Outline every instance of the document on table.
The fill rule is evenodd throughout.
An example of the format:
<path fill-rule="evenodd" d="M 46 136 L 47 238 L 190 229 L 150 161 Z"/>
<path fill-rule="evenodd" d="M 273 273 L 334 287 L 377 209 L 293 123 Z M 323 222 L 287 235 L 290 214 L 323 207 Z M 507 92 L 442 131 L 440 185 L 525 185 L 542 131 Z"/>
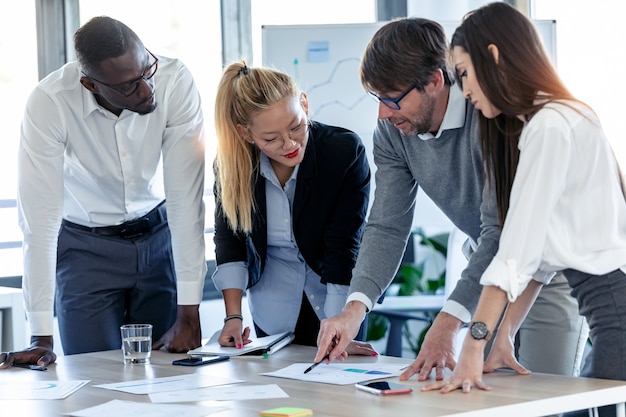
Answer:
<path fill-rule="evenodd" d="M 312 364 L 308 363 L 297 363 L 273 372 L 263 373 L 262 375 L 306 381 L 340 385 L 354 384 L 359 382 L 398 376 L 409 365 L 400 363 L 393 364 L 387 363 L 350 363 L 334 362 L 327 365 L 322 363 L 307 374 L 303 372 Z"/>
<path fill-rule="evenodd" d="M 68 414 L 75 417 L 99 417 L 104 416 L 127 417 L 149 416 L 152 417 L 202 417 L 220 412 L 226 410 L 226 407 L 209 407 L 190 405 L 177 405 L 144 403 L 118 400 L 111 400 L 109 402 Z"/>
<path fill-rule="evenodd" d="M 168 377 L 156 378 L 97 385 L 95 387 L 126 392 L 133 394 L 146 394 L 170 391 L 188 390 L 207 387 L 245 382 L 242 380 L 231 378 L 225 378 L 199 374 L 190 374 Z"/>
<path fill-rule="evenodd" d="M 155 393 L 149 395 L 151 402 L 156 403 L 189 402 L 214 400 L 221 401 L 235 401 L 253 399 L 286 398 L 290 397 L 277 385 L 273 383 L 266 385 L 237 385 L 225 387 L 214 387 L 183 391 Z"/>
<path fill-rule="evenodd" d="M 64 399 L 88 383 L 89 380 L 50 381 L 7 381 L 0 383 L 0 400 L 45 400 Z"/>

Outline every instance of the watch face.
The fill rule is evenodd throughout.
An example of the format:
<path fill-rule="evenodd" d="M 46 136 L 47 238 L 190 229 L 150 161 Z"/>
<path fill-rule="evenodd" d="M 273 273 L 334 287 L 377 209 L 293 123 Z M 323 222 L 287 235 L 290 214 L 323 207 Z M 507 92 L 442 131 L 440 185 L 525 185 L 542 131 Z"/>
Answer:
<path fill-rule="evenodd" d="M 475 322 L 471 325 L 470 330 L 471 336 L 476 339 L 488 339 L 488 336 L 490 336 L 490 333 L 485 323 L 479 322 Z"/>

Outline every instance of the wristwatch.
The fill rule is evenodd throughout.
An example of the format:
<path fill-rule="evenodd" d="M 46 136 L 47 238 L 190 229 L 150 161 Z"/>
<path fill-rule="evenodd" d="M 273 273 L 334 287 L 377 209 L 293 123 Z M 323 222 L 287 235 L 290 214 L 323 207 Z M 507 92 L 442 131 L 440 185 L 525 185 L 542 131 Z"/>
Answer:
<path fill-rule="evenodd" d="M 473 322 L 470 326 L 470 333 L 473 338 L 477 340 L 482 340 L 489 341 L 492 336 L 492 334 L 489 330 L 486 324 L 482 322 Z"/>

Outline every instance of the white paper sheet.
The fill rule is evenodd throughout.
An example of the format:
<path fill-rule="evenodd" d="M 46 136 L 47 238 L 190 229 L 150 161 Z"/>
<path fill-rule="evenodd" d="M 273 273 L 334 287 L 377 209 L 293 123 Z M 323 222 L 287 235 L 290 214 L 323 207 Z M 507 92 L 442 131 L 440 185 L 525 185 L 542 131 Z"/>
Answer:
<path fill-rule="evenodd" d="M 0 400 L 46 400 L 61 399 L 65 398 L 85 385 L 90 381 L 87 380 L 51 381 L 16 381 L 8 379 L 0 383 Z"/>
<path fill-rule="evenodd" d="M 226 407 L 208 407 L 189 405 L 169 405 L 113 400 L 106 403 L 71 413 L 68 415 L 78 417 L 100 417 L 104 416 L 127 417 L 139 417 L 143 416 L 156 417 L 202 417 L 223 411 L 227 409 Z"/>
<path fill-rule="evenodd" d="M 215 400 L 222 401 L 236 401 L 252 399 L 283 398 L 288 398 L 288 395 L 277 384 L 270 384 L 266 385 L 237 385 L 226 387 L 214 387 L 183 391 L 157 393 L 149 395 L 151 402 L 156 403 L 189 402 Z"/>
<path fill-rule="evenodd" d="M 157 378 L 120 382 L 108 384 L 94 385 L 95 387 L 126 392 L 133 394 L 146 394 L 170 391 L 188 390 L 214 386 L 238 383 L 245 381 L 233 378 L 222 378 L 209 375 L 194 374 Z"/>
<path fill-rule="evenodd" d="M 322 363 L 306 374 L 303 372 L 312 364 L 308 363 L 297 363 L 273 372 L 263 373 L 262 375 L 313 382 L 341 385 L 353 384 L 359 382 L 392 377 L 399 376 L 408 364 L 370 363 L 348 363 L 334 362 L 327 365 Z"/>

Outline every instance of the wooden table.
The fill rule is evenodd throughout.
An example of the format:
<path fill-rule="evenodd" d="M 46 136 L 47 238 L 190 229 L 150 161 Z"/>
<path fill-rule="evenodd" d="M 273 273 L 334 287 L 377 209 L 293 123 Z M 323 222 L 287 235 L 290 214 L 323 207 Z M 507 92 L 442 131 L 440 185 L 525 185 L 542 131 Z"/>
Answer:
<path fill-rule="evenodd" d="M 146 366 L 123 365 L 121 351 L 109 351 L 61 357 L 45 372 L 41 372 L 15 368 L 0 371 L 0 381 L 5 382 L 10 378 L 16 380 L 92 380 L 89 384 L 63 400 L 28 400 L 0 401 L 1 415 L 58 416 L 116 399 L 149 403 L 148 395 L 136 395 L 94 387 L 92 385 L 170 376 L 195 372 L 208 375 L 227 376 L 244 380 L 249 384 L 278 384 L 290 398 L 197 403 L 207 406 L 224 406 L 228 409 L 212 415 L 219 417 L 258 417 L 258 411 L 281 406 L 307 407 L 313 409 L 315 417 L 379 417 L 383 416 L 460 417 L 542 416 L 567 411 L 623 402 L 626 398 L 626 382 L 535 374 L 520 377 L 504 370 L 485 376 L 484 380 L 494 388 L 490 392 L 474 390 L 468 395 L 458 391 L 445 395 L 435 392 L 421 392 L 419 388 L 425 384 L 413 379 L 404 383 L 413 387 L 414 393 L 407 395 L 381 397 L 356 390 L 353 385 L 332 385 L 263 376 L 259 373 L 280 369 L 294 362 L 310 363 L 316 353 L 314 348 L 291 345 L 267 358 L 233 358 L 229 361 L 198 367 L 171 366 L 171 361 L 185 355 L 153 352 L 152 363 Z M 377 358 L 363 357 L 350 357 L 347 361 L 356 362 L 379 361 L 409 363 L 409 360 L 382 356 Z"/>

